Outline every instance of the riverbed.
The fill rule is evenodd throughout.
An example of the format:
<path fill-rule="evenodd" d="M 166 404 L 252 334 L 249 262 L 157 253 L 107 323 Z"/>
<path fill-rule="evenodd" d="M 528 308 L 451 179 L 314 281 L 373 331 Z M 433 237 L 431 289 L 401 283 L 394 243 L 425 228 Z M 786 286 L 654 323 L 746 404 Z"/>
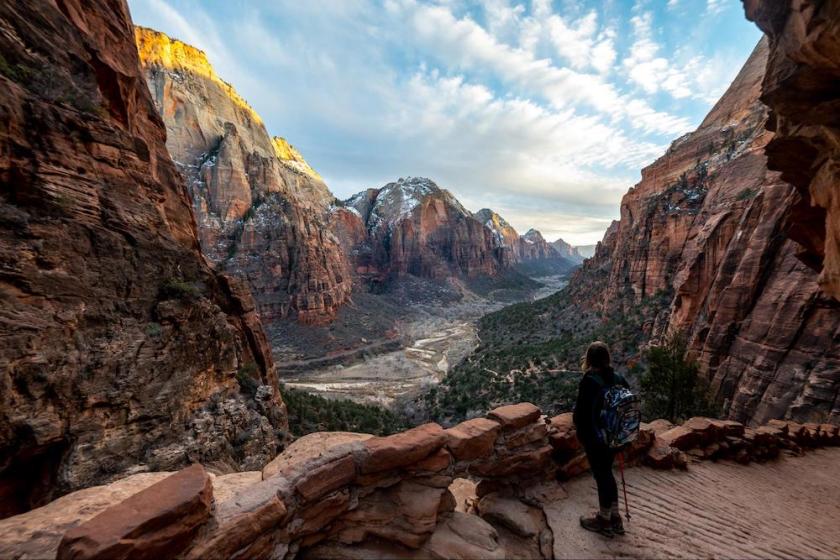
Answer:
<path fill-rule="evenodd" d="M 401 349 L 368 357 L 352 365 L 333 365 L 310 370 L 285 374 L 281 380 L 286 386 L 315 393 L 328 398 L 340 398 L 392 408 L 396 404 L 425 391 L 437 383 L 457 364 L 473 351 L 479 342 L 477 324 L 480 318 L 509 304 L 478 297 L 470 297 L 461 302 L 445 306 L 425 306 L 420 310 L 413 310 L 416 318 L 403 327 L 403 338 L 408 343 Z M 567 278 L 562 275 L 535 279 L 544 285 L 522 301 L 530 301 L 551 295 L 566 285 Z"/>

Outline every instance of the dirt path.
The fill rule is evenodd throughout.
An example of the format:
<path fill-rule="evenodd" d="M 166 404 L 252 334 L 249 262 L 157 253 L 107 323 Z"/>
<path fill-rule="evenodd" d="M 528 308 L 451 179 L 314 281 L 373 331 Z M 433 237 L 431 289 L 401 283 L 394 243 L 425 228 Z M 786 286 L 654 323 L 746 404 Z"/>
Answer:
<path fill-rule="evenodd" d="M 627 535 L 609 540 L 581 529 L 578 522 L 579 515 L 594 512 L 595 488 L 590 478 L 582 477 L 566 485 L 570 497 L 545 509 L 548 521 L 554 533 L 554 551 L 557 558 L 839 558 L 840 552 L 840 448 L 815 450 L 802 457 L 786 457 L 774 462 L 744 466 L 728 462 L 691 464 L 687 472 L 657 471 L 647 468 L 634 468 L 626 471 L 632 519 L 627 526 Z"/>

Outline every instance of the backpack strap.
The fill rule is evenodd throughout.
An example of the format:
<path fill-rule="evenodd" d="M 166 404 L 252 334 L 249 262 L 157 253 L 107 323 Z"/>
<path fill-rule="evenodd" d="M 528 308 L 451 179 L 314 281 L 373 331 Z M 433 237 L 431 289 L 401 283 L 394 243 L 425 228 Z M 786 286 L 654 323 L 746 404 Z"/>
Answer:
<path fill-rule="evenodd" d="M 594 371 L 592 372 L 587 373 L 588 376 L 600 386 L 598 387 L 604 387 L 605 383 L 603 379 L 600 375 L 601 374 L 595 373 Z"/>

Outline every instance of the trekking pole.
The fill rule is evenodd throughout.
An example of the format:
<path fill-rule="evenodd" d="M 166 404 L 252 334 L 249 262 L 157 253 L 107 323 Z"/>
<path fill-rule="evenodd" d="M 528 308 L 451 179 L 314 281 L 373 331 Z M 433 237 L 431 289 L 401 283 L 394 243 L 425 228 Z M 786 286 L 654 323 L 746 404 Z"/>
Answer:
<path fill-rule="evenodd" d="M 629 510 L 629 504 L 627 498 L 626 484 L 624 474 L 624 454 L 622 450 L 619 454 L 619 464 L 622 484 L 624 496 L 625 510 L 626 519 L 630 522 L 631 516 Z"/>

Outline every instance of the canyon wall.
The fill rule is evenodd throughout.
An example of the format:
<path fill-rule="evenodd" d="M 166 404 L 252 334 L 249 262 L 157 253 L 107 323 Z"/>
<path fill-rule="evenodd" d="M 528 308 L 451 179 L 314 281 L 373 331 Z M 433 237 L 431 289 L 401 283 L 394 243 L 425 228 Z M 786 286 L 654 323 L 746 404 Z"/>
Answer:
<path fill-rule="evenodd" d="M 785 236 L 785 224 L 800 195 L 775 172 L 768 171 L 764 150 L 774 135 L 765 129 L 768 109 L 759 101 L 768 55 L 768 42 L 762 39 L 734 82 L 697 130 L 674 141 L 665 155 L 642 171 L 642 180 L 622 198 L 620 220 L 609 229 L 593 258 L 587 261 L 572 284 L 598 286 L 588 291 L 591 304 L 609 313 L 638 305 L 658 305 L 653 301 L 667 301 L 654 324 L 645 325 L 654 339 L 669 331 L 684 331 L 689 337 L 690 354 L 696 357 L 731 419 L 759 423 L 768 419 L 785 417 L 806 421 L 836 421 L 840 415 L 840 351 L 840 306 L 821 292 L 816 273 L 797 259 L 798 245 Z"/>
<path fill-rule="evenodd" d="M 168 148 L 191 192 L 203 251 L 219 268 L 247 279 L 264 322 L 288 317 L 307 323 L 325 323 L 331 321 L 339 307 L 349 299 L 352 288 L 352 274 L 342 246 L 328 225 L 334 198 L 319 175 L 306 162 L 299 152 L 282 138 L 270 137 L 259 115 L 238 95 L 231 85 L 219 79 L 203 52 L 157 31 L 137 27 L 136 39 L 143 71 L 157 109 L 166 124 Z"/>
<path fill-rule="evenodd" d="M 250 294 L 229 276 L 213 272 L 201 254 L 187 190 L 165 147 L 165 129 L 155 110 L 140 69 L 128 8 L 123 0 L 0 2 L 0 241 L 0 499 L 0 517 L 44 503 L 54 495 L 144 470 L 171 470 L 199 460 L 226 470 L 260 466 L 281 448 L 287 421 L 270 353 Z"/>
<path fill-rule="evenodd" d="M 788 235 L 801 245 L 798 257 L 820 273 L 819 282 L 822 290 L 840 300 L 840 117 L 840 3 L 836 0 L 809 1 L 787 0 L 744 0 L 746 16 L 763 30 L 769 39 L 770 53 L 763 82 L 761 99 L 770 109 L 768 128 L 774 132 L 773 140 L 766 147 L 769 168 L 780 172 L 783 179 L 793 185 L 800 196 L 793 205 L 786 229 Z"/>

